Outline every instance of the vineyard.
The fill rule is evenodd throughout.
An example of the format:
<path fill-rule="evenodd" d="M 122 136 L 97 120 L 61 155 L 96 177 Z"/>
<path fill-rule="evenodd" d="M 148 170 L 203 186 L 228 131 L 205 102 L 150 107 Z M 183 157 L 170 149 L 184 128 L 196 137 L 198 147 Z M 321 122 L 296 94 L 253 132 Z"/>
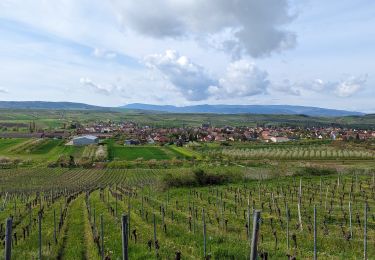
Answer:
<path fill-rule="evenodd" d="M 246 148 L 242 149 L 234 148 L 227 148 L 219 150 L 212 150 L 207 152 L 208 156 L 213 158 L 222 157 L 228 157 L 234 159 L 272 159 L 301 160 L 333 160 L 337 159 L 358 160 L 371 160 L 375 159 L 375 154 L 373 151 L 365 150 L 360 150 L 338 149 L 327 147 L 310 147 L 306 148 L 293 147 L 289 148 L 268 148 L 252 149 Z"/>
<path fill-rule="evenodd" d="M 72 169 L 39 169 L 17 170 L 0 170 L 0 220 L 0 255 L 5 255 L 5 218 L 12 217 L 12 246 L 11 251 L 13 259 L 95 259 L 122 259 L 123 248 L 122 239 L 123 230 L 128 240 L 129 259 L 197 259 L 201 258 L 228 259 L 249 259 L 253 221 L 253 210 L 260 210 L 260 219 L 258 245 L 258 255 L 272 259 L 292 257 L 299 259 L 313 258 L 314 253 L 314 232 L 316 228 L 316 257 L 323 259 L 348 259 L 363 258 L 366 252 L 368 259 L 375 257 L 375 185 L 374 174 L 370 172 L 350 172 L 317 176 L 286 176 L 276 179 L 257 174 L 240 182 L 205 186 L 167 187 L 162 184 L 167 176 L 193 175 L 190 169 L 170 170 L 94 170 Z M 122 214 L 127 214 L 126 230 L 122 229 Z M 316 223 L 314 216 L 314 206 L 316 211 Z"/>

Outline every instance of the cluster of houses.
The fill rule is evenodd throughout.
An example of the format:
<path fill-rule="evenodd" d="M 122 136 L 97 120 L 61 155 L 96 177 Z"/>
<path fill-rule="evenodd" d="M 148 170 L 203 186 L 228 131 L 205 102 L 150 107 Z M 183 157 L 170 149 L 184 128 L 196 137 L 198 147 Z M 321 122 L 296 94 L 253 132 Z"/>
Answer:
<path fill-rule="evenodd" d="M 147 126 L 140 126 L 131 122 L 125 123 L 106 123 L 83 127 L 77 130 L 78 135 L 92 135 L 100 138 L 104 138 L 121 135 L 126 137 L 123 145 L 131 145 L 163 143 L 176 143 L 178 146 L 190 141 L 199 142 L 224 142 L 247 141 L 257 141 L 272 142 L 276 143 L 306 139 L 329 140 L 362 140 L 375 139 L 375 131 L 337 128 L 333 127 L 326 128 L 322 127 L 305 128 L 297 127 L 273 127 L 269 128 L 263 127 L 234 127 L 230 126 L 218 127 L 214 127 L 209 124 L 203 124 L 199 127 L 190 127 L 158 128 Z"/>
<path fill-rule="evenodd" d="M 178 145 L 182 145 L 187 142 L 218 142 L 257 141 L 272 142 L 276 143 L 297 140 L 309 139 L 332 140 L 362 140 L 375 139 L 375 131 L 371 130 L 363 130 L 349 129 L 330 127 L 314 127 L 310 128 L 294 127 L 236 127 L 230 126 L 218 127 L 214 127 L 209 124 L 202 124 L 200 127 L 160 128 L 148 126 L 140 126 L 132 122 L 126 122 L 122 123 L 97 123 L 85 126 L 80 125 L 73 131 L 51 131 L 39 133 L 0 133 L 0 138 L 28 138 L 48 138 L 71 139 L 73 145 L 85 145 L 98 143 L 100 139 L 115 137 L 122 137 L 125 145 L 153 144 L 174 143 Z"/>

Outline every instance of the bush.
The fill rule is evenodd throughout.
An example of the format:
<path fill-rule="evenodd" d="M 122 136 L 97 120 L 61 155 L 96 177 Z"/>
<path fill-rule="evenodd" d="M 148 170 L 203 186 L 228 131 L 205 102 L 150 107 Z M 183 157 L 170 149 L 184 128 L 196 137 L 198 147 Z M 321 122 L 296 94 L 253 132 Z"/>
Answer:
<path fill-rule="evenodd" d="M 230 179 L 229 174 L 223 173 L 225 174 L 218 174 L 208 173 L 206 172 L 202 169 L 195 169 L 193 171 L 196 182 L 201 186 L 208 185 L 216 185 L 226 183 L 230 181 Z"/>
<path fill-rule="evenodd" d="M 337 174 L 337 170 L 332 168 L 314 167 L 306 167 L 301 169 L 300 169 L 296 172 L 295 176 L 304 176 L 308 175 L 313 176 L 323 176 L 328 175 Z"/>
<path fill-rule="evenodd" d="M 241 179 L 242 175 L 236 174 L 229 172 L 214 173 L 205 171 L 205 170 L 198 168 L 199 169 L 194 169 L 192 173 L 182 174 L 169 174 L 165 175 L 163 179 L 163 183 L 165 188 L 176 187 L 184 187 L 199 186 L 214 185 L 218 185 L 237 181 Z"/>
<path fill-rule="evenodd" d="M 169 173 L 165 175 L 162 180 L 165 188 L 178 187 L 193 186 L 197 186 L 197 184 L 196 179 L 191 175 L 182 174 L 184 175 L 171 174 Z"/>

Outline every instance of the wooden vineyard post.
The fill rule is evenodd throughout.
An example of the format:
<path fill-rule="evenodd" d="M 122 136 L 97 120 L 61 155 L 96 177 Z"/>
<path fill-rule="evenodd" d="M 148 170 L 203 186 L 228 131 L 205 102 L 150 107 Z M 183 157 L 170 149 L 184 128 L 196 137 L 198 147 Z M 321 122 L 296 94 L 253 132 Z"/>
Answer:
<path fill-rule="evenodd" d="M 299 225 L 300 230 L 302 231 L 303 229 L 302 223 L 301 210 L 300 202 L 298 202 L 297 207 L 298 211 Z"/>
<path fill-rule="evenodd" d="M 54 234 L 54 240 L 55 244 L 57 244 L 57 240 L 56 227 L 56 213 L 54 208 L 53 218 L 54 222 L 54 231 L 53 236 Z"/>
<path fill-rule="evenodd" d="M 38 215 L 39 219 L 39 224 L 38 222 L 39 230 L 38 240 L 39 242 L 39 259 L 41 260 L 42 258 L 42 214 L 40 211 Z"/>
<path fill-rule="evenodd" d="M 156 244 L 157 246 L 157 237 L 156 224 L 156 220 L 155 213 L 153 213 L 153 225 L 154 233 L 154 237 L 155 253 L 157 258 L 158 252 L 158 250 Z"/>
<path fill-rule="evenodd" d="M 289 216 L 288 207 L 286 203 L 286 234 L 287 246 L 287 250 L 289 250 Z"/>
<path fill-rule="evenodd" d="M 314 224 L 314 258 L 312 259 L 316 260 L 317 258 L 317 230 L 316 215 L 316 207 L 314 204 L 314 214 L 313 218 Z"/>
<path fill-rule="evenodd" d="M 103 214 L 100 215 L 101 229 L 101 236 L 100 234 L 101 242 L 101 259 L 104 260 L 104 225 Z"/>
<path fill-rule="evenodd" d="M 122 217 L 122 237 L 123 255 L 123 260 L 128 260 L 128 237 L 127 230 L 128 232 L 127 221 L 127 217 L 128 216 L 124 215 Z"/>
<path fill-rule="evenodd" d="M 254 212 L 253 221 L 253 227 L 252 236 L 251 247 L 250 260 L 256 260 L 257 258 L 257 248 L 259 233 L 260 212 L 259 210 L 255 210 Z"/>
<path fill-rule="evenodd" d="M 8 218 L 6 222 L 6 226 L 5 241 L 5 260 L 10 260 L 11 258 L 12 239 L 12 218 Z"/>
<path fill-rule="evenodd" d="M 364 260 L 367 260 L 367 203 L 365 203 L 364 216 Z"/>
<path fill-rule="evenodd" d="M 203 246 L 204 254 L 204 258 L 206 258 L 207 254 L 206 241 L 207 243 L 206 236 L 206 229 L 205 214 L 204 208 L 202 208 L 202 215 L 203 231 Z"/>

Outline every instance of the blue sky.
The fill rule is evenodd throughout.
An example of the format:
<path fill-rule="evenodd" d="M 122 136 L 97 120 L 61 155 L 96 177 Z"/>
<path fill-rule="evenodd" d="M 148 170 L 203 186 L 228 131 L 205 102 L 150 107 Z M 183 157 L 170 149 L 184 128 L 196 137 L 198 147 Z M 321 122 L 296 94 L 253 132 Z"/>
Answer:
<path fill-rule="evenodd" d="M 134 102 L 177 105 L 204 104 L 289 104 L 353 110 L 375 113 L 375 2 L 370 0 L 348 1 L 334 1 L 241 0 L 234 2 L 222 0 L 180 0 L 128 1 L 70 0 L 52 1 L 34 0 L 1 0 L 0 8 L 0 100 L 34 100 L 69 101 L 108 106 L 115 106 Z"/>

